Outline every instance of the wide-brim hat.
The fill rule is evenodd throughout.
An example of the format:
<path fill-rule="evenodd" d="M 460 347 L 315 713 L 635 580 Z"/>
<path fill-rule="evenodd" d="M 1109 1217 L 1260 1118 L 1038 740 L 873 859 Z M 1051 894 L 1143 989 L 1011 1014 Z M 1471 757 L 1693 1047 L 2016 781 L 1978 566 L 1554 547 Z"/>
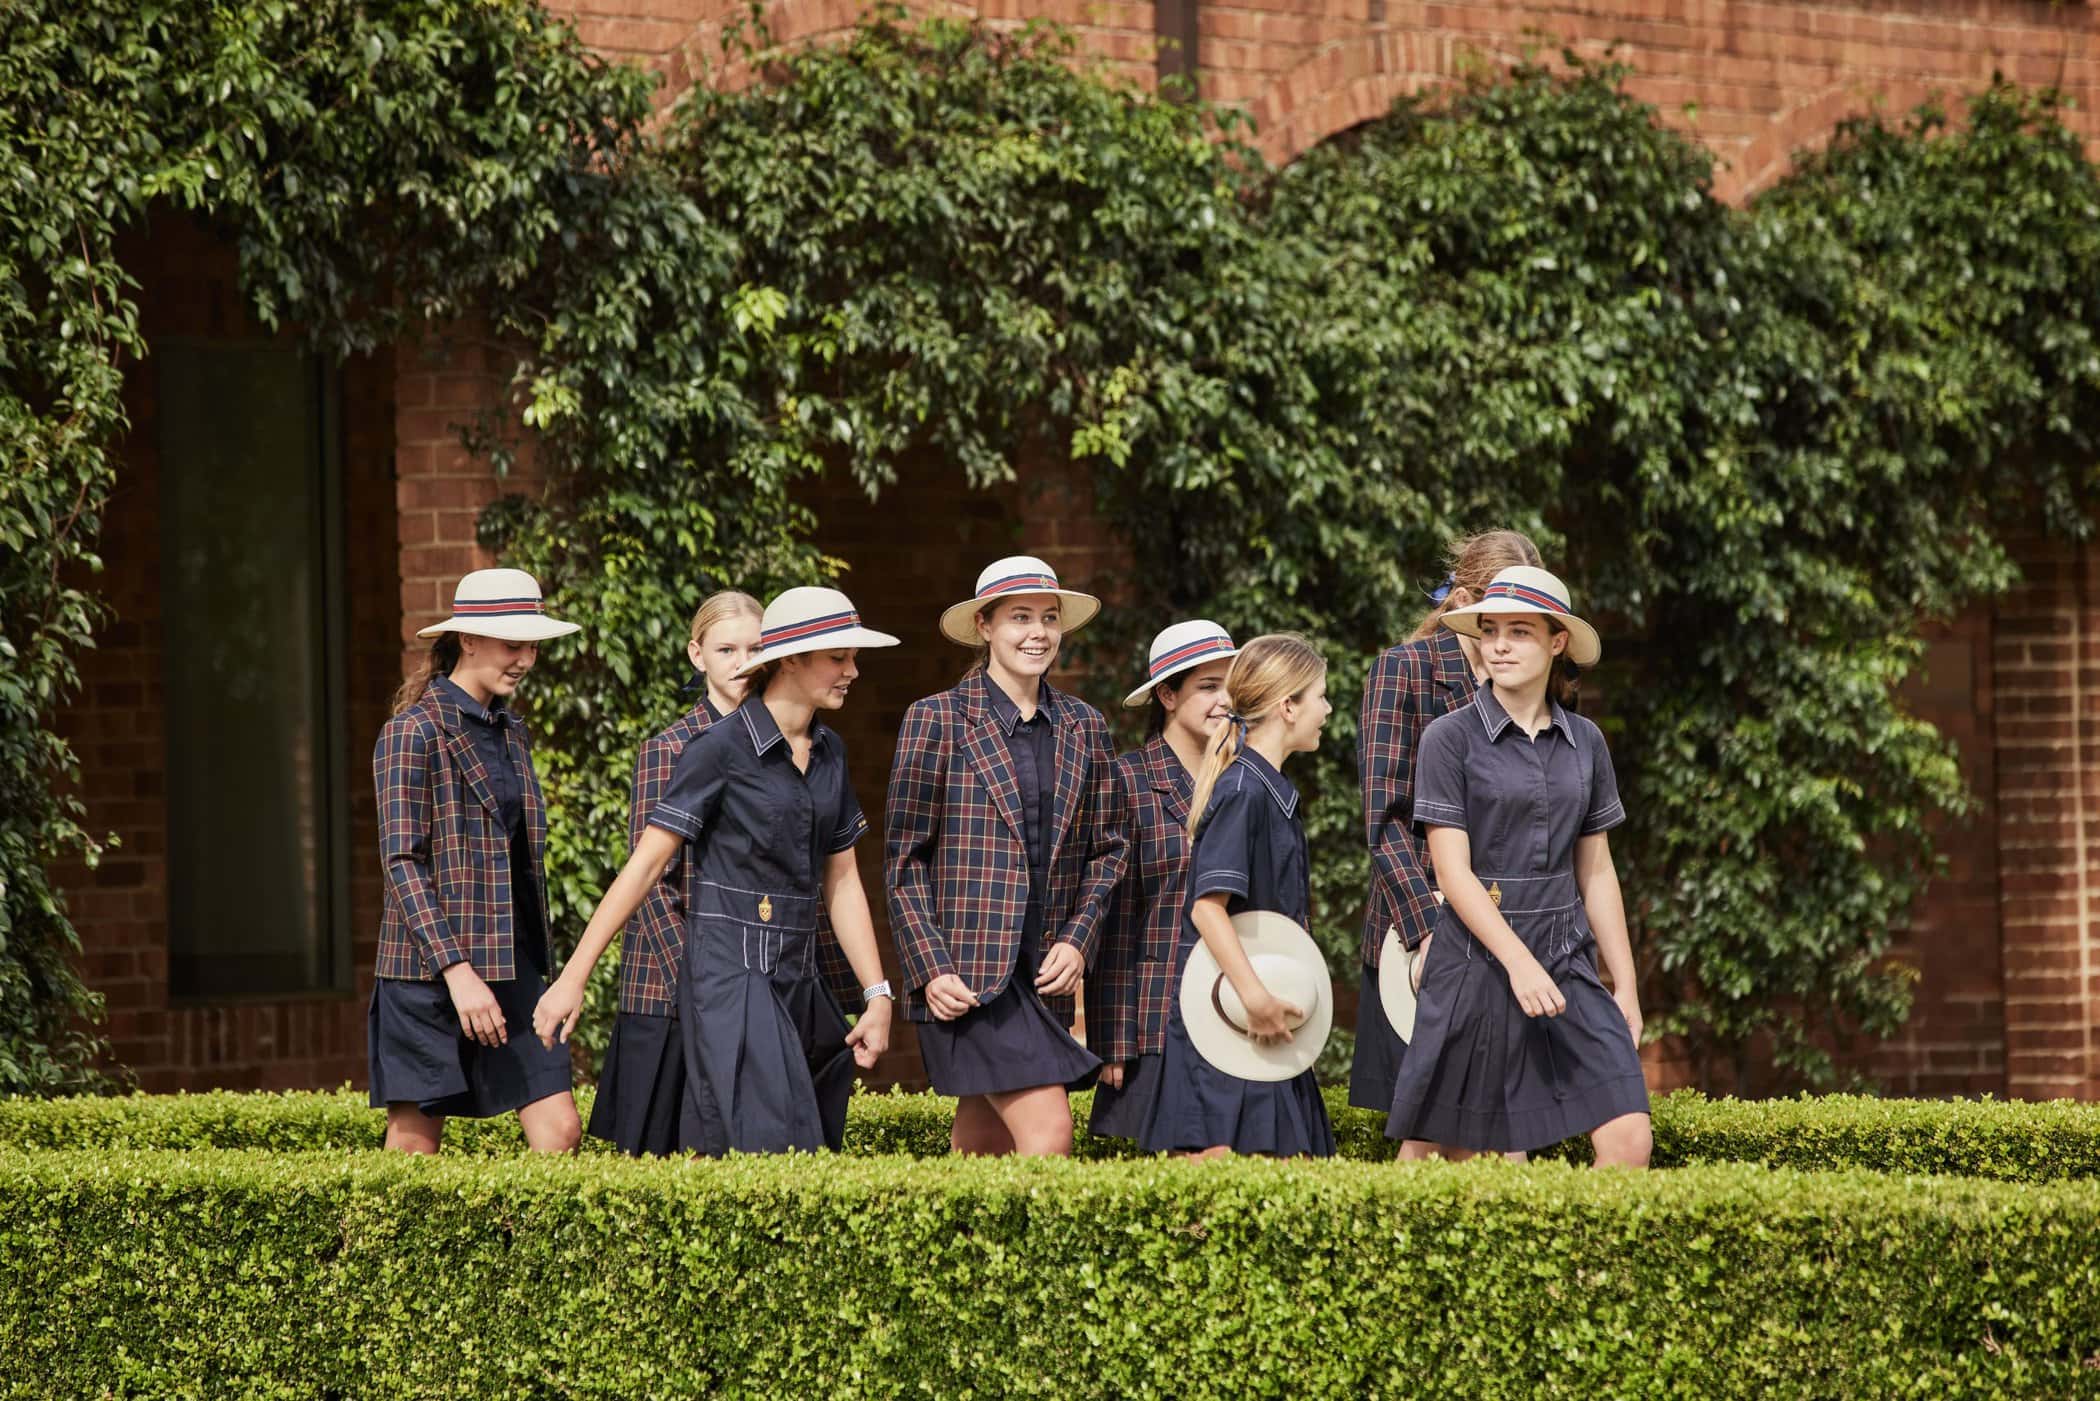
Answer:
<path fill-rule="evenodd" d="M 1314 1066 L 1331 1031 L 1334 1013 L 1331 980 L 1324 960 L 1308 932 L 1286 916 L 1270 911 L 1249 911 L 1232 917 L 1232 924 L 1253 969 L 1271 993 L 1306 1013 L 1289 1042 L 1258 1042 L 1247 1032 L 1244 1005 L 1207 946 L 1199 942 L 1191 948 L 1179 988 L 1179 1004 L 1185 1028 L 1197 1052 L 1213 1067 L 1242 1079 L 1275 1083 L 1293 1078 Z"/>
<path fill-rule="evenodd" d="M 843 592 L 825 587 L 802 586 L 784 590 L 766 605 L 761 620 L 761 651 L 733 674 L 737 677 L 747 677 L 769 663 L 788 656 L 816 651 L 892 647 L 900 644 L 897 637 L 864 627 L 855 606 Z"/>
<path fill-rule="evenodd" d="M 1147 704 L 1158 684 L 1203 663 L 1237 656 L 1239 649 L 1224 628 L 1207 619 L 1196 619 L 1170 625 L 1157 634 L 1151 645 L 1148 661 L 1147 679 L 1123 698 L 1124 708 L 1138 708 Z"/>
<path fill-rule="evenodd" d="M 972 648 L 982 643 L 974 625 L 978 612 L 1002 599 L 1019 595 L 1049 593 L 1059 597 L 1061 632 L 1068 634 L 1076 631 L 1098 614 L 1101 601 L 1092 595 L 1062 588 L 1053 569 L 1038 557 L 1016 556 L 998 560 L 980 572 L 974 596 L 947 608 L 940 617 L 940 631 L 950 640 Z"/>
<path fill-rule="evenodd" d="M 1401 1042 L 1411 1044 L 1418 1010 L 1420 972 L 1425 952 L 1424 946 L 1410 952 L 1403 945 L 1396 928 L 1389 926 L 1381 947 L 1378 971 L 1378 986 L 1381 1008 Z"/>
<path fill-rule="evenodd" d="M 1601 656 L 1601 641 L 1593 626 L 1573 613 L 1570 593 L 1559 578 L 1545 569 L 1529 566 L 1512 566 L 1497 572 L 1478 602 L 1442 613 L 1440 620 L 1443 626 L 1469 636 L 1479 637 L 1478 616 L 1542 613 L 1554 618 L 1570 633 L 1567 658 L 1578 666 L 1592 666 Z"/>
<path fill-rule="evenodd" d="M 538 642 L 578 632 L 581 625 L 545 616 L 541 588 L 532 574 L 516 569 L 496 568 L 473 571 L 462 577 L 456 587 L 452 617 L 418 630 L 417 637 L 430 638 L 446 632 L 469 634 L 516 642 Z"/>

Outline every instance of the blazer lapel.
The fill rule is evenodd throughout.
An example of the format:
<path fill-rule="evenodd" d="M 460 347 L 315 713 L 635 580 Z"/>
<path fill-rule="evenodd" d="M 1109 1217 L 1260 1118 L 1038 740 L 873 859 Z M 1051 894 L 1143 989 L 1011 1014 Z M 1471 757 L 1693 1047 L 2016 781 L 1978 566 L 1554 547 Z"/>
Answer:
<path fill-rule="evenodd" d="M 989 794 L 994 807 L 1016 838 L 1025 843 L 1025 824 L 1020 810 L 1018 789 L 1012 772 L 1010 756 L 998 727 L 996 715 L 980 694 L 973 694 L 966 712 L 962 743 L 965 756 Z"/>
<path fill-rule="evenodd" d="M 1069 705 L 1056 701 L 1060 723 L 1053 724 L 1056 773 L 1049 849 L 1054 859 L 1084 797 L 1084 781 L 1087 766 L 1084 735 L 1078 723 L 1067 723 Z M 1049 701 L 1053 693 L 1046 684 L 1042 689 L 1042 701 Z"/>
<path fill-rule="evenodd" d="M 1165 813 L 1176 827 L 1185 827 L 1188 819 L 1191 793 L 1177 778 L 1179 763 L 1163 738 L 1156 738 L 1147 745 L 1147 758 L 1150 785 L 1157 795 Z"/>
<path fill-rule="evenodd" d="M 1436 651 L 1437 680 L 1445 689 L 1444 708 L 1448 713 L 1471 698 L 1477 687 L 1458 635 L 1447 628 L 1439 636 Z"/>
<path fill-rule="evenodd" d="M 446 731 L 444 742 L 463 776 L 469 789 L 491 815 L 501 820 L 500 808 L 491 788 L 489 775 L 471 735 L 466 732 L 464 718 L 458 707 L 445 698 L 441 689 L 434 688 L 434 699 L 441 727 Z"/>

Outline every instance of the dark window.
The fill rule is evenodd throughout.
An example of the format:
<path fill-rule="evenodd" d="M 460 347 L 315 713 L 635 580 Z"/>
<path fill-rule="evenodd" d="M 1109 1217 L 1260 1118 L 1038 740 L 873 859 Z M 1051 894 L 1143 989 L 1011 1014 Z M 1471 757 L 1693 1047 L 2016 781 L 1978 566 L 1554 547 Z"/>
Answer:
<path fill-rule="evenodd" d="M 174 341 L 157 345 L 168 824 L 169 973 L 175 997 L 263 996 L 344 987 L 347 973 L 347 816 L 343 703 L 341 478 L 335 378 L 316 358 L 288 347 Z"/>

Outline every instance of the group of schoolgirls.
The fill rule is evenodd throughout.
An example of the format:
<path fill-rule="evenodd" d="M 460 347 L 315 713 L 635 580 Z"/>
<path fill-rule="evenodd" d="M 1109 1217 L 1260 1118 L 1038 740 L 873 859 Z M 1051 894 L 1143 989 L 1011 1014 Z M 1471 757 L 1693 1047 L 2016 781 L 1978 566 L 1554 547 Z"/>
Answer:
<path fill-rule="evenodd" d="M 884 977 L 853 848 L 867 829 L 829 713 L 845 706 L 864 651 L 896 646 L 835 589 L 791 588 L 764 606 L 737 592 L 708 598 L 690 628 L 695 703 L 638 755 L 627 859 L 559 973 L 551 967 L 542 858 L 545 821 L 528 739 L 508 704 L 544 641 L 579 630 L 545 615 L 537 582 L 515 569 L 466 575 L 422 669 L 405 683 L 374 755 L 387 898 L 369 1023 L 371 1103 L 386 1107 L 388 1147 L 435 1152 L 446 1116 L 517 1113 L 531 1148 L 566 1152 L 581 1140 L 567 1049 L 595 963 L 621 938 L 618 1005 L 589 1130 L 635 1155 L 840 1148 L 853 1079 L 887 1048 L 899 1001 L 935 1090 L 956 1097 L 955 1152 L 1054 1155 L 1071 1151 L 1070 1093 L 1097 1084 L 1090 1127 L 1156 1152 L 1330 1156 L 1335 1141 L 1311 1067 L 1332 1001 L 1310 938 L 1310 864 L 1288 758 L 1316 748 L 1328 713 L 1325 661 L 1303 637 L 1272 633 L 1242 645 L 1200 618 L 1163 629 L 1125 706 L 1150 711 L 1146 742 L 1118 758 L 1100 712 L 1046 682 L 1063 640 L 1101 606 L 1025 555 L 995 562 L 939 621 L 943 636 L 977 653 L 959 683 L 907 709 L 884 803 L 884 878 L 902 995 Z M 1601 733 L 1563 704 L 1573 667 L 1596 661 L 1598 641 L 1524 536 L 1500 531 L 1459 543 L 1435 609 L 1414 638 L 1380 656 L 1364 699 L 1362 766 L 1374 874 L 1350 1101 L 1385 1111 L 1403 1157 L 1523 1152 L 1590 1131 L 1601 1163 L 1645 1163 L 1648 1106 L 1636 1049 L 1640 1021 L 1621 900 L 1604 832 L 1624 818 Z M 1072 1036 L 1084 986 L 1087 1043 Z"/>

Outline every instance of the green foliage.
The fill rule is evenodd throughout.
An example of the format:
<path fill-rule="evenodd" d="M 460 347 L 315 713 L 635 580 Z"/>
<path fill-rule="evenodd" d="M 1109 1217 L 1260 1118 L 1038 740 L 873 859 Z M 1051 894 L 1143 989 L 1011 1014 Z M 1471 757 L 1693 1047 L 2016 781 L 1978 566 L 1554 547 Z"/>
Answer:
<path fill-rule="evenodd" d="M 1653 1101 L 1654 1161 L 1658 1167 L 1745 1161 L 1803 1170 L 1860 1170 L 1903 1175 L 1957 1175 L 2021 1182 L 2100 1179 L 2100 1109 L 2074 1103 L 1932 1102 L 1826 1097 L 1768 1101 L 1711 1100 L 1690 1091 Z M 85 1098 L 58 1101 L 0 1100 L 0 1148 L 31 1151 L 207 1149 L 342 1153 L 377 1149 L 383 1140 L 384 1113 L 366 1107 L 363 1094 L 345 1092 L 265 1095 L 224 1092 L 169 1097 Z M 933 1094 L 857 1094 L 849 1105 L 847 1156 L 947 1157 L 955 1101 Z M 1343 1088 L 1325 1092 L 1342 1159 L 1389 1163 L 1397 1146 L 1383 1135 L 1384 1115 L 1348 1107 Z M 514 1117 L 449 1122 L 445 1151 L 470 1156 L 511 1156 L 524 1152 L 524 1140 Z M 1085 1131 L 1092 1098 L 1074 1096 L 1077 1156 L 1094 1161 L 1138 1156 L 1126 1140 L 1096 1139 Z M 1587 1143 L 1578 1139 L 1551 1155 L 1587 1160 Z M 615 1153 L 603 1140 L 585 1139 L 586 1155 Z M 592 1091 L 578 1092 L 587 1118 Z"/>
<path fill-rule="evenodd" d="M 1667 1394 L 1724 1397 L 2093 1395 L 2100 1387 L 2089 1358 L 2100 1341 L 2100 1189 L 1718 1167 L 1642 1176 L 1547 1165 L 1389 1166 L 1145 1161 L 1122 1164 L 773 1158 L 706 1164 L 141 1153 L 0 1154 L 0 1350 L 16 1362 L 0 1385 L 12 1396 L 118 1393 L 406 1396 L 762 1394 L 1138 1396 Z"/>

